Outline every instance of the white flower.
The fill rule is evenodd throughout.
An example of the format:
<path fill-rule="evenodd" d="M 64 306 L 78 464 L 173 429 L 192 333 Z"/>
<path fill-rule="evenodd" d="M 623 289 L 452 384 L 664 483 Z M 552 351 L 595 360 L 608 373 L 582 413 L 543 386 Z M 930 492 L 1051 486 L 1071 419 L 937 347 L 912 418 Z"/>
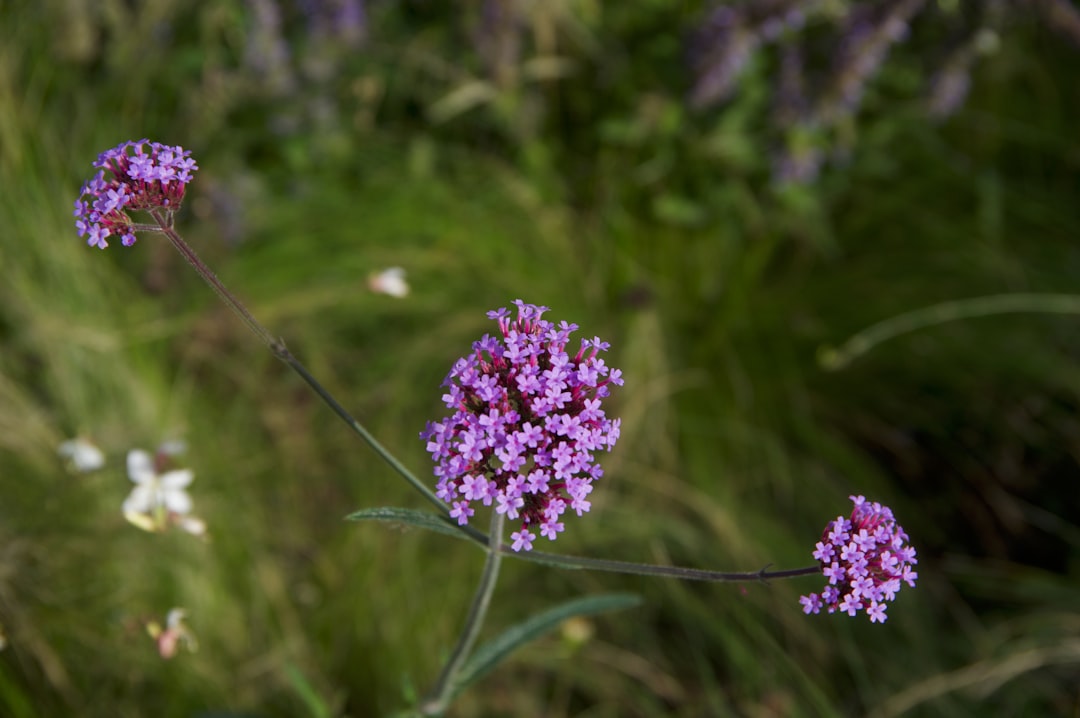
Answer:
<path fill-rule="evenodd" d="M 368 287 L 372 292 L 384 294 L 397 298 L 402 298 L 408 295 L 410 289 L 405 279 L 405 270 L 400 267 L 391 267 L 380 272 L 369 276 Z"/>
<path fill-rule="evenodd" d="M 100 469 L 105 464 L 105 457 L 103 452 L 91 442 L 83 438 L 75 438 L 61 443 L 58 448 L 59 455 L 67 459 L 71 468 L 78 472 L 85 473 Z"/>
<path fill-rule="evenodd" d="M 165 659 L 169 659 L 175 656 L 180 645 L 184 645 L 188 650 L 193 652 L 197 650 L 197 642 L 194 636 L 185 624 L 186 610 L 179 608 L 174 608 L 168 612 L 164 628 L 154 620 L 148 623 L 146 627 L 149 635 L 156 641 L 160 656 Z"/>
<path fill-rule="evenodd" d="M 191 511 L 192 501 L 185 489 L 194 479 L 193 471 L 189 469 L 169 471 L 159 475 L 150 454 L 141 450 L 133 450 L 128 453 L 127 464 L 129 477 L 136 485 L 123 504 L 123 513 L 128 520 L 141 528 L 147 529 L 152 526 L 158 529 L 163 528 L 165 518 L 170 514 L 185 515 Z"/>

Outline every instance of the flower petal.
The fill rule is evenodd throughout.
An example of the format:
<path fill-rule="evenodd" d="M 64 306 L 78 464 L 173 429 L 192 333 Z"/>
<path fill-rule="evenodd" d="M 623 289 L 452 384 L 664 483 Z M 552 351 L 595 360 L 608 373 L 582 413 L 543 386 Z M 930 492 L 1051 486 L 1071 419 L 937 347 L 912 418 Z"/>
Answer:
<path fill-rule="evenodd" d="M 136 449 L 129 451 L 127 458 L 127 466 L 129 477 L 135 484 L 143 484 L 152 481 L 156 478 L 156 473 L 154 469 L 153 461 L 149 453 L 143 450 Z"/>
<path fill-rule="evenodd" d="M 170 512 L 183 515 L 189 513 L 192 508 L 192 501 L 189 495 L 181 489 L 171 489 L 162 492 L 161 500 L 164 505 Z"/>
<path fill-rule="evenodd" d="M 166 492 L 181 489 L 189 485 L 194 480 L 194 474 L 192 470 L 188 469 L 170 471 L 159 477 L 160 485 Z"/>
<path fill-rule="evenodd" d="M 61 442 L 57 451 L 61 456 L 69 459 L 72 467 L 79 472 L 89 472 L 101 468 L 105 462 L 105 457 L 102 451 L 86 439 L 78 438 Z"/>
<path fill-rule="evenodd" d="M 138 484 L 123 502 L 122 509 L 125 514 L 138 513 L 148 513 L 156 508 L 156 494 L 155 487 L 144 484 Z"/>

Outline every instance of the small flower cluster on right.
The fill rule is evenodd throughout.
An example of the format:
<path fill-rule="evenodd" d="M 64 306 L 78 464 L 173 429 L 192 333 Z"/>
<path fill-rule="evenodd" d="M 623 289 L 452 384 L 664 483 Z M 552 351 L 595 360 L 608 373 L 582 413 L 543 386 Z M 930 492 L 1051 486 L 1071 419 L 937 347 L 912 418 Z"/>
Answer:
<path fill-rule="evenodd" d="M 830 581 L 821 594 L 813 593 L 799 598 L 805 614 L 818 613 L 824 606 L 830 614 L 840 610 L 854 617 L 859 610 L 864 610 L 872 622 L 884 622 L 886 618 L 886 604 L 894 599 L 904 582 L 913 587 L 918 575 L 912 568 L 917 562 L 915 549 L 907 543 L 908 536 L 895 520 L 891 509 L 876 502 L 869 502 L 862 496 L 851 496 L 854 506 L 850 519 L 839 516 L 827 525 L 813 555 L 820 563 L 823 575 Z"/>

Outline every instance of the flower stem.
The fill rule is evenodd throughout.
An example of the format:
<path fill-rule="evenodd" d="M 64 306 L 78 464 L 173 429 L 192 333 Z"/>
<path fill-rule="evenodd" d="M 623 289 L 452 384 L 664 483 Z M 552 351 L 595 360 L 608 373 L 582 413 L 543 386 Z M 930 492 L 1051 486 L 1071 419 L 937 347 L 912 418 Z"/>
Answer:
<path fill-rule="evenodd" d="M 455 679 L 470 654 L 482 627 L 497 580 L 501 557 L 504 552 L 500 550 L 504 519 L 504 514 L 492 510 L 491 535 L 499 538 L 495 543 L 489 542 L 486 562 L 465 625 L 454 649 L 443 669 L 434 687 L 420 708 L 421 715 L 440 715 L 445 711 L 457 690 Z"/>
<path fill-rule="evenodd" d="M 502 554 L 521 560 L 568 569 L 581 569 L 623 574 L 671 578 L 709 582 L 737 582 L 778 580 L 820 574 L 821 568 L 817 565 L 803 568 L 768 571 L 768 565 L 757 571 L 745 572 L 727 572 L 613 560 L 531 551 L 515 552 L 509 544 L 501 543 L 499 549 Z M 463 537 L 484 548 L 490 548 L 490 538 L 481 531 L 469 525 L 458 526 L 455 521 L 447 521 L 449 525 L 459 530 Z"/>
<path fill-rule="evenodd" d="M 153 229 L 163 233 L 177 250 L 216 293 L 266 345 L 275 356 L 286 364 L 307 383 L 324 402 L 386 462 L 415 489 L 445 514 L 445 504 L 421 481 L 413 474 L 361 424 L 349 413 L 288 349 L 283 340 L 272 335 L 223 284 L 214 273 L 172 227 L 171 217 L 166 210 L 154 209 L 149 212 L 159 226 Z"/>
<path fill-rule="evenodd" d="M 522 559 L 559 567 L 646 576 L 663 577 L 706 582 L 729 582 L 766 581 L 820 574 L 821 568 L 817 565 L 803 568 L 768 571 L 768 565 L 757 571 L 745 572 L 726 572 L 698 569 L 676 566 L 668 566 L 536 552 L 513 553 L 509 546 L 503 544 L 502 553 L 510 553 Z"/>

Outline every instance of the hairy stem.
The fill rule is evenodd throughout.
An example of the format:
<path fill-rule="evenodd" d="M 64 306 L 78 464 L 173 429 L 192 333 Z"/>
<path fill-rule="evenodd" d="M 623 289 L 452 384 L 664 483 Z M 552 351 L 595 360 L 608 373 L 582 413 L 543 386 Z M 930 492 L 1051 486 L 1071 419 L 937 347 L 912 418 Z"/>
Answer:
<path fill-rule="evenodd" d="M 420 708 L 422 715 L 441 715 L 446 709 L 456 692 L 455 678 L 469 657 L 483 624 L 497 580 L 502 552 L 499 548 L 503 531 L 504 514 L 492 510 L 491 535 L 499 539 L 493 543 L 489 542 L 489 547 L 482 575 L 462 632 L 452 653 L 441 673 L 434 687 Z"/>
<path fill-rule="evenodd" d="M 224 285 L 211 269 L 201 260 L 195 252 L 172 227 L 171 217 L 166 210 L 156 209 L 149 212 L 158 224 L 154 229 L 163 233 L 177 250 L 213 290 L 267 346 L 276 357 L 285 363 L 308 384 L 325 403 L 386 462 L 415 489 L 445 514 L 447 508 L 428 487 L 413 474 L 337 401 L 329 392 L 288 349 L 283 341 L 270 333 Z"/>
<path fill-rule="evenodd" d="M 672 578 L 708 582 L 737 582 L 778 580 L 820 574 L 821 568 L 817 565 L 808 567 L 770 571 L 768 565 L 757 571 L 743 572 L 728 572 L 584 557 L 533 551 L 516 552 L 509 544 L 500 543 L 499 549 L 502 554 L 521 560 L 562 568 L 588 570 L 635 575 Z M 447 524 L 458 531 L 468 540 L 486 549 L 490 548 L 490 538 L 481 531 L 469 525 L 459 526 L 453 519 L 446 519 Z"/>

